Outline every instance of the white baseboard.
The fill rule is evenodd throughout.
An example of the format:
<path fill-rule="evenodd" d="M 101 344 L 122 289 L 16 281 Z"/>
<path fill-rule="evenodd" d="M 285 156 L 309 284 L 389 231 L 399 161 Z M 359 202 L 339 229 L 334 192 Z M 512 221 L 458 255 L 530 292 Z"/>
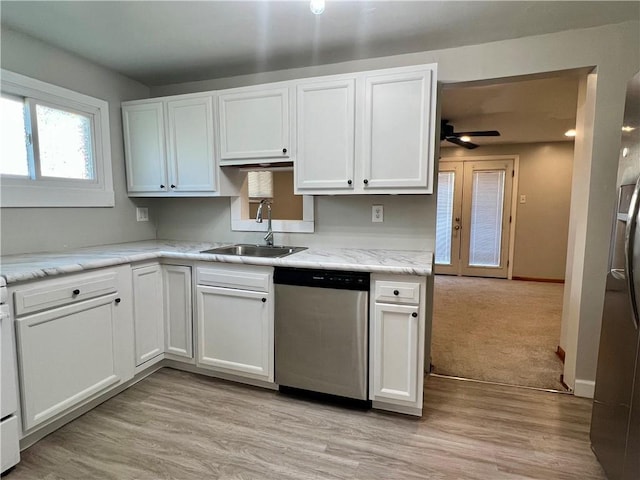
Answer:
<path fill-rule="evenodd" d="M 595 389 L 595 381 L 576 379 L 575 381 L 574 392 L 573 392 L 575 396 L 587 398 L 593 398 Z"/>

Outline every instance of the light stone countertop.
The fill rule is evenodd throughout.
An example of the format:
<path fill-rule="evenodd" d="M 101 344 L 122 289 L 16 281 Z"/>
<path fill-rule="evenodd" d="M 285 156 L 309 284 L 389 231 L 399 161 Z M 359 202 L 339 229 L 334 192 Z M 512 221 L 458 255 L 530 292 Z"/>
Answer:
<path fill-rule="evenodd" d="M 155 240 L 81 248 L 70 251 L 12 255 L 0 257 L 0 274 L 9 284 L 99 268 L 148 260 L 164 259 L 217 262 L 243 264 L 357 271 L 377 273 L 407 274 L 427 276 L 432 274 L 433 253 L 428 251 L 389 250 L 385 249 L 325 248 L 313 247 L 282 258 L 273 258 L 204 254 L 200 251 L 231 244 L 227 243 L 195 242 Z"/>

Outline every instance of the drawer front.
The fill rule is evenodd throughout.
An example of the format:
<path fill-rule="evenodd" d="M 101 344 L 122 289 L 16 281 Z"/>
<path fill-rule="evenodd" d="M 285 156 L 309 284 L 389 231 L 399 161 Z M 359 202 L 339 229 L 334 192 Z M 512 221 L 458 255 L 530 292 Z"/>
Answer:
<path fill-rule="evenodd" d="M 20 462 L 19 439 L 19 426 L 16 416 L 12 416 L 0 422 L 0 472 L 4 472 L 8 469 Z"/>
<path fill-rule="evenodd" d="M 117 292 L 117 272 L 81 275 L 70 278 L 54 279 L 36 283 L 14 291 L 15 312 L 17 316 L 28 314 L 77 302 Z"/>
<path fill-rule="evenodd" d="M 201 267 L 197 268 L 197 284 L 201 285 L 221 287 L 248 290 L 269 293 L 273 272 L 273 267 L 260 267 L 244 265 L 242 266 L 206 267 Z"/>
<path fill-rule="evenodd" d="M 420 298 L 420 283 L 406 282 L 376 281 L 374 289 L 375 301 L 383 303 L 396 303 L 418 305 Z"/>

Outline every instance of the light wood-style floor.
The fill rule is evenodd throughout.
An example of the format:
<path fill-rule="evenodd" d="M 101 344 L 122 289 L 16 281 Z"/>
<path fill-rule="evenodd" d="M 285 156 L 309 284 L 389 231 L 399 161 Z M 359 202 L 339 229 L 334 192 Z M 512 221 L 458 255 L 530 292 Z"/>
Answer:
<path fill-rule="evenodd" d="M 356 410 L 288 397 L 282 394 L 165 368 L 40 441 L 22 453 L 22 462 L 7 476 L 7 480 L 34 479 L 199 479 L 387 479 L 483 479 L 605 479 L 604 475 L 589 447 L 588 436 L 591 402 L 572 396 L 430 376 L 425 386 L 425 415 L 420 419 L 375 411 Z"/>

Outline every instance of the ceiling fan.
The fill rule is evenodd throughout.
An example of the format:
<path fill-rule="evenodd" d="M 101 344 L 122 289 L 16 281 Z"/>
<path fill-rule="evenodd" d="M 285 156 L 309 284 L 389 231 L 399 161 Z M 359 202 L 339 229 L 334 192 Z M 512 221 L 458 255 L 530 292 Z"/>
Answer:
<path fill-rule="evenodd" d="M 442 118 L 441 123 L 440 139 L 441 141 L 445 140 L 449 142 L 468 149 L 474 149 L 478 147 L 478 145 L 473 143 L 468 140 L 463 140 L 461 137 L 500 136 L 499 132 L 495 130 L 459 132 L 454 132 L 454 126 L 449 124 L 448 120 Z"/>

